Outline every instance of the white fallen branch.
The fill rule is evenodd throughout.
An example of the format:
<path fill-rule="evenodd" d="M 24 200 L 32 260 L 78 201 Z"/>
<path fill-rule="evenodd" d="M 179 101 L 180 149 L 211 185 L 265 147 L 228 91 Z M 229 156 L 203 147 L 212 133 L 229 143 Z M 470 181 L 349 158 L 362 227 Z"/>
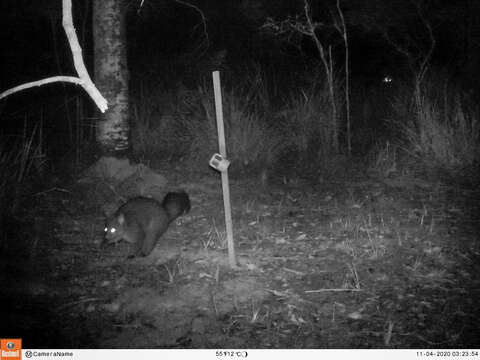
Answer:
<path fill-rule="evenodd" d="M 14 93 L 30 88 L 56 82 L 68 82 L 80 85 L 82 84 L 82 80 L 80 78 L 68 76 L 56 76 L 48 78 L 31 82 L 14 87 L 0 94 L 0 99 L 8 96 Z"/>
<path fill-rule="evenodd" d="M 72 52 L 74 63 L 74 67 L 79 77 L 65 76 L 55 76 L 31 82 L 17 86 L 0 93 L 0 100 L 12 94 L 26 89 L 56 82 L 68 82 L 82 86 L 96 104 L 99 109 L 102 113 L 108 109 L 108 105 L 107 101 L 98 90 L 90 77 L 83 61 L 82 52 L 73 24 L 71 0 L 62 0 L 62 5 L 63 9 L 62 14 L 62 23 Z"/>

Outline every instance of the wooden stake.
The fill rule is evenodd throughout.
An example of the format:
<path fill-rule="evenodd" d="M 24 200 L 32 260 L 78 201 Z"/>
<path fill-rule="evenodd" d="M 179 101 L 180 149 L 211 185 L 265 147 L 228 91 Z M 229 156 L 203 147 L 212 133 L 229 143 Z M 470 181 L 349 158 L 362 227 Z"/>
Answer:
<path fill-rule="evenodd" d="M 235 250 L 233 236 L 233 230 L 231 214 L 231 209 L 228 174 L 228 169 L 225 169 L 221 174 L 224 205 L 225 219 L 228 249 L 229 263 L 232 268 L 236 268 L 236 263 Z M 222 98 L 220 82 L 220 76 L 218 71 L 212 72 L 213 80 L 215 100 L 216 114 L 218 137 L 220 154 L 225 159 L 227 159 L 225 139 L 222 102 Z"/>

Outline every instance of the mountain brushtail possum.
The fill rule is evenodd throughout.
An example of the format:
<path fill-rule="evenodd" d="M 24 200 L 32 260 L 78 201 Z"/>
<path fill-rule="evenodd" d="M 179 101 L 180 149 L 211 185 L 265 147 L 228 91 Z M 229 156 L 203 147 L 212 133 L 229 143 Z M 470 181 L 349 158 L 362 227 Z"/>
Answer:
<path fill-rule="evenodd" d="M 134 198 L 128 201 L 119 208 L 112 217 L 108 218 L 106 224 L 103 246 L 123 240 L 131 244 L 131 251 L 128 257 L 131 258 L 139 255 L 144 256 L 149 255 L 155 246 L 159 239 L 167 229 L 170 223 L 178 217 L 186 213 L 190 210 L 190 200 L 188 196 L 185 192 L 170 192 L 165 197 L 162 204 L 152 198 L 140 197 Z"/>

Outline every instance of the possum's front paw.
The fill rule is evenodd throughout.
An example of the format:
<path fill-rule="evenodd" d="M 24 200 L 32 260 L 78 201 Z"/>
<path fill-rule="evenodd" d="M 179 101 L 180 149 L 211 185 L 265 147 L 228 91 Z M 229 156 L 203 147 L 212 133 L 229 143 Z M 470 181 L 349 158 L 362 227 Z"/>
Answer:
<path fill-rule="evenodd" d="M 108 247 L 110 243 L 106 240 L 104 240 L 99 243 L 99 248 L 103 250 L 104 249 Z"/>

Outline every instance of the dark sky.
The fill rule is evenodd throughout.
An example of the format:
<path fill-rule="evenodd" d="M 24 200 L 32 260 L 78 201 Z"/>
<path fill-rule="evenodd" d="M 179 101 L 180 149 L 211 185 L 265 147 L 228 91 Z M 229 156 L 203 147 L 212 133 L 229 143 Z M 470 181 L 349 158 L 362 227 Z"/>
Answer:
<path fill-rule="evenodd" d="M 205 47 L 203 29 L 198 11 L 172 0 L 146 0 L 139 12 L 139 1 L 128 1 L 129 20 L 128 30 L 130 69 L 135 80 L 135 69 L 143 70 L 147 68 L 160 73 L 165 61 L 196 65 L 221 50 L 227 50 L 226 62 L 233 68 L 247 62 L 255 62 L 267 68 L 297 66 L 316 58 L 316 51 L 310 39 L 292 36 L 289 40 L 260 30 L 268 17 L 279 19 L 302 14 L 303 1 L 261 0 L 207 0 L 191 1 L 205 13 L 209 48 Z M 446 1 L 418 1 L 420 13 L 412 1 L 360 0 L 343 0 L 341 4 L 348 24 L 351 56 L 351 68 L 355 76 L 370 78 L 385 72 L 405 72 L 408 64 L 407 58 L 386 41 L 382 33 L 388 33 L 394 41 L 410 51 L 410 60 L 414 65 L 426 53 L 429 43 L 427 32 L 420 16 L 431 25 L 437 45 L 430 64 L 469 82 L 476 83 L 480 49 L 480 0 Z M 73 74 L 73 67 L 61 23 L 61 0 L 1 0 L 0 5 L 0 88 L 4 89 L 16 84 L 58 74 Z M 340 38 L 332 26 L 332 15 L 335 11 L 335 3 L 330 1 L 311 1 L 314 18 L 324 24 L 319 33 L 321 40 L 333 45 L 333 53 L 338 63 L 343 61 L 343 46 Z M 91 65 L 91 5 L 89 0 L 73 0 L 76 29 L 84 50 L 86 64 Z"/>

